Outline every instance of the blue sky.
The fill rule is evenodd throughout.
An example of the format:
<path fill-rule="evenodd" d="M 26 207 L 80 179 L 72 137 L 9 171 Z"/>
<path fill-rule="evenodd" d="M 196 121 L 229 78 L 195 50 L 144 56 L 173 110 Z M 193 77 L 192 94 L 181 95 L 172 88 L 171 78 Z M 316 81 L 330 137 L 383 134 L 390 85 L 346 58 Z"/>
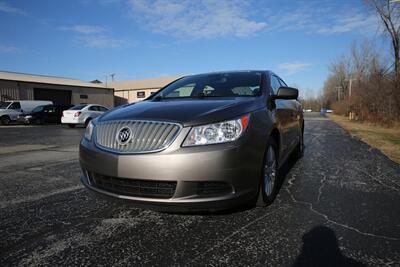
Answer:
<path fill-rule="evenodd" d="M 116 80 L 137 79 L 169 75 L 189 74 L 223 70 L 246 69 L 271 69 L 290 84 L 298 86 L 302 89 L 315 92 L 321 88 L 328 73 L 330 61 L 348 52 L 353 41 L 372 40 L 380 50 L 389 51 L 388 41 L 380 35 L 379 22 L 376 16 L 368 11 L 362 0 L 313 1 L 265 0 L 246 1 L 242 0 L 184 0 L 180 1 L 152 0 L 75 0 L 65 1 L 43 0 L 20 0 L 8 1 L 0 0 L 0 70 L 69 77 L 85 80 L 99 79 L 104 81 L 107 74 L 115 73 Z"/>

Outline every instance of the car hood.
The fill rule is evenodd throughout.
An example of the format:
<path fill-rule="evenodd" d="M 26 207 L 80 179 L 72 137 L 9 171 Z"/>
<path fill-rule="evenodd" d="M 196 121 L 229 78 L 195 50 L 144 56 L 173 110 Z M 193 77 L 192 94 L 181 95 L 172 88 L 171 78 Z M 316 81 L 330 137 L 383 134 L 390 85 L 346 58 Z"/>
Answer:
<path fill-rule="evenodd" d="M 149 100 L 119 107 L 102 115 L 99 119 L 99 122 L 113 120 L 144 120 L 169 121 L 181 123 L 184 126 L 190 126 L 216 122 L 234 118 L 243 114 L 249 113 L 262 107 L 260 97 L 242 97 L 240 98 L 208 99 L 210 98 L 184 100 L 180 99 L 156 101 Z"/>

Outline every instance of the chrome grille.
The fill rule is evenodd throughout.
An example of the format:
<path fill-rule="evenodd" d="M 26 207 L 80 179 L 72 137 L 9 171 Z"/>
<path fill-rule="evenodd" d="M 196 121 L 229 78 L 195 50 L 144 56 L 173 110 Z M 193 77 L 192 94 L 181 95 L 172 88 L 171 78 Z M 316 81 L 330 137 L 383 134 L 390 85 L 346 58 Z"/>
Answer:
<path fill-rule="evenodd" d="M 105 149 L 121 153 L 144 153 L 160 151 L 168 147 L 175 139 L 179 133 L 182 127 L 176 123 L 166 122 L 150 121 L 128 120 L 118 121 L 101 122 L 96 125 L 96 141 L 97 145 Z M 120 130 L 127 127 L 131 129 L 132 138 L 128 143 L 122 144 L 117 141 L 117 136 Z"/>

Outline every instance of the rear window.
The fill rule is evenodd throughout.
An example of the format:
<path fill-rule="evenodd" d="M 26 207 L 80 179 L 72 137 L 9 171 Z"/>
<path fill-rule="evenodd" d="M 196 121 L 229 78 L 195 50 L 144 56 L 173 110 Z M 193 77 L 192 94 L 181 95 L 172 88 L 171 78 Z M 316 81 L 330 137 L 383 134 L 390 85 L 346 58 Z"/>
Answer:
<path fill-rule="evenodd" d="M 81 110 L 87 106 L 88 105 L 77 105 L 71 108 L 69 109 L 72 110 Z"/>

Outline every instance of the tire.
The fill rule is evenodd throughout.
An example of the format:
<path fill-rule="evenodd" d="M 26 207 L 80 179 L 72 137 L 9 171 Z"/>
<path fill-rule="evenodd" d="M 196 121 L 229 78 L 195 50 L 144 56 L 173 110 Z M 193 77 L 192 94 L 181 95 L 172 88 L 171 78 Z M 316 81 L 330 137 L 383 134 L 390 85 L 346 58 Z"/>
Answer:
<path fill-rule="evenodd" d="M 8 125 L 10 122 L 11 121 L 9 117 L 7 116 L 2 116 L 0 119 L 2 125 Z"/>
<path fill-rule="evenodd" d="M 264 207 L 269 205 L 273 202 L 275 198 L 277 193 L 278 183 L 278 147 L 274 139 L 271 137 L 266 147 L 263 163 L 261 171 L 261 179 L 258 197 L 257 199 L 256 206 L 260 207 Z"/>
<path fill-rule="evenodd" d="M 86 119 L 84 124 L 85 128 L 86 128 L 89 123 L 89 122 L 93 119 L 90 118 Z"/>
<path fill-rule="evenodd" d="M 71 128 L 75 128 L 76 125 L 74 124 L 68 124 L 68 127 Z"/>
<path fill-rule="evenodd" d="M 303 157 L 304 153 L 304 127 L 302 127 L 302 129 L 300 133 L 299 140 L 299 142 L 295 151 L 295 155 L 297 159 L 299 159 Z"/>

